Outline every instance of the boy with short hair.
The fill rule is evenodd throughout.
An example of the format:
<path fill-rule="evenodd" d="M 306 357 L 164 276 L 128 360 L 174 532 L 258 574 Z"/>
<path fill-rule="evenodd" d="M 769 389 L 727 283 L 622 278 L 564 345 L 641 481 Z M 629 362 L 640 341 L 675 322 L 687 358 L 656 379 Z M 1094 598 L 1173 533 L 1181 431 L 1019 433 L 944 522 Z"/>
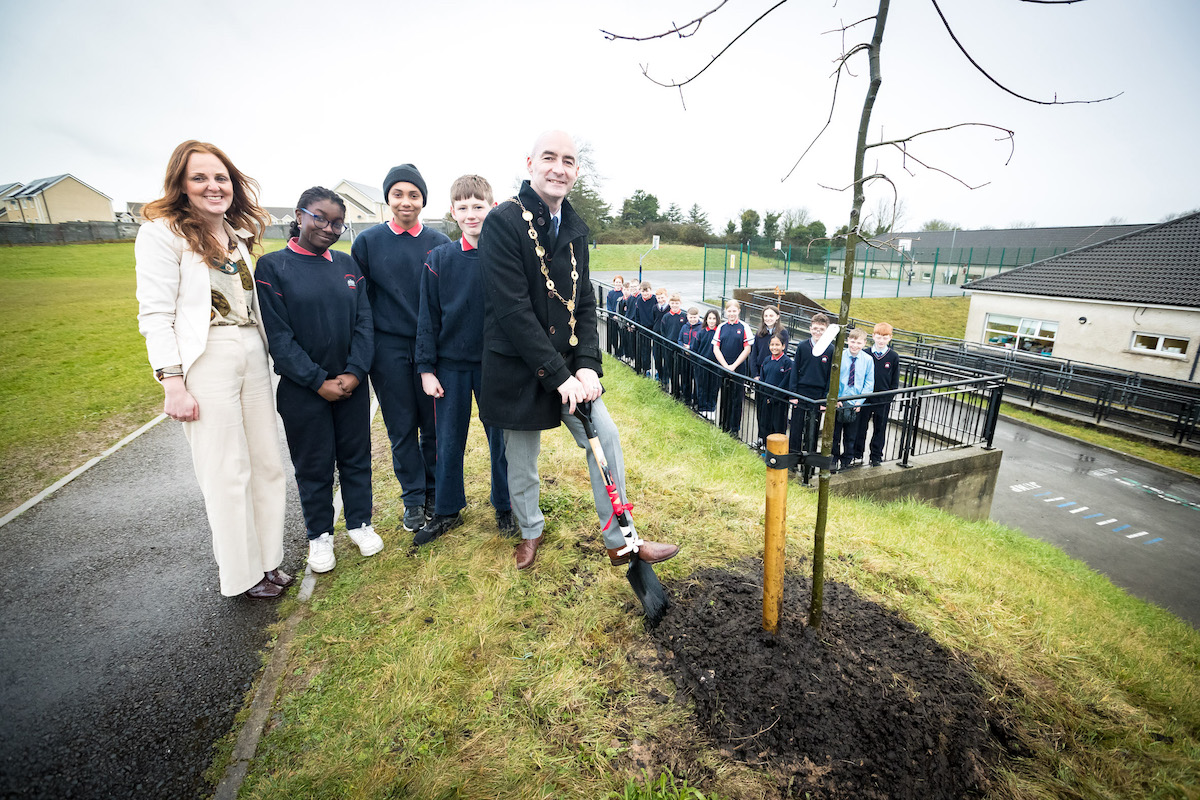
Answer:
<path fill-rule="evenodd" d="M 630 309 L 629 317 L 634 323 L 653 331 L 656 302 L 652 287 L 649 281 L 642 281 L 640 285 L 640 293 L 636 297 L 629 301 Z M 636 343 L 635 352 L 635 369 L 639 375 L 649 377 L 651 365 L 651 352 L 649 338 L 643 333 L 634 328 L 633 335 Z"/>
<path fill-rule="evenodd" d="M 370 375 L 389 436 L 394 471 L 401 486 L 405 509 L 403 523 L 406 530 L 417 532 L 433 512 L 435 489 L 436 435 L 432 400 L 423 390 L 416 363 L 415 346 L 420 299 L 421 277 L 428 252 L 450 240 L 445 234 L 422 225 L 419 216 L 428 199 L 425 181 L 413 163 L 391 168 L 383 182 L 384 194 L 394 219 L 367 229 L 355 239 L 351 253 L 367 280 L 368 298 L 373 311 L 375 352 Z"/>
<path fill-rule="evenodd" d="M 874 360 L 862 350 L 866 343 L 866 332 L 859 328 L 852 328 L 847 333 L 846 348 L 843 352 L 839 372 L 839 398 L 872 393 L 874 387 Z M 837 406 L 838 412 L 835 421 L 832 449 L 833 465 L 840 463 L 842 470 L 851 466 L 861 466 L 861 458 L 856 462 L 853 458 L 854 443 L 858 429 L 858 417 L 864 398 L 843 401 L 839 399 Z M 843 415 L 847 409 L 853 409 L 853 422 L 842 422 Z"/>
<path fill-rule="evenodd" d="M 421 283 L 421 299 L 416 344 L 417 366 L 425 393 L 434 399 L 437 437 L 436 484 L 439 488 L 431 518 L 414 536 L 413 545 L 423 545 L 462 524 L 461 511 L 466 505 L 463 465 L 473 394 L 478 402 L 481 386 L 481 365 L 483 354 L 484 297 L 477 245 L 485 217 L 494 205 L 491 185 L 479 175 L 465 175 L 455 180 L 451 188 L 451 212 L 463 235 L 459 242 L 447 242 L 429 253 Z M 495 511 L 497 526 L 503 534 L 516 535 L 517 529 L 512 515 L 507 480 L 507 470 L 502 431 L 485 425 L 491 460 L 491 503 Z"/>
<path fill-rule="evenodd" d="M 668 342 L 675 343 L 685 322 L 685 316 L 681 310 L 681 298 L 678 292 L 670 294 L 666 311 L 659 319 L 654 330 Z M 675 373 L 675 360 L 673 356 L 673 346 L 663 344 L 656 344 L 659 352 L 659 357 L 657 365 L 659 381 L 664 390 L 670 391 L 670 384 L 672 377 Z M 677 385 L 675 394 L 679 394 Z"/>
<path fill-rule="evenodd" d="M 814 401 L 819 401 L 822 405 L 798 404 L 792 419 L 789 447 L 791 451 L 816 452 L 817 428 L 820 415 L 818 409 L 823 410 L 823 404 L 827 396 L 832 368 L 830 346 L 837 331 L 837 326 L 831 326 L 834 333 L 830 334 L 830 318 L 822 313 L 816 313 L 809 322 L 810 339 L 799 343 L 795 351 L 790 390 L 794 393 Z"/>
<path fill-rule="evenodd" d="M 691 351 L 704 328 L 699 309 L 694 306 L 688 308 L 686 323 L 682 326 L 676 339 L 677 343 L 685 350 Z M 694 389 L 694 378 L 691 359 L 680 353 L 678 361 L 680 374 L 680 390 L 682 402 L 686 405 L 691 405 Z"/>
<path fill-rule="evenodd" d="M 854 451 L 854 460 L 861 463 L 866 449 L 866 440 L 868 424 L 874 427 L 870 443 L 870 466 L 881 466 L 893 395 L 867 399 L 861 411 Z M 873 346 L 868 353 L 874 360 L 875 393 L 899 389 L 899 356 L 890 346 L 894 331 L 892 325 L 883 322 L 875 324 L 873 332 Z"/>
<path fill-rule="evenodd" d="M 623 297 L 624 280 L 622 275 L 616 275 L 612 283 L 613 288 L 606 294 L 605 307 L 609 314 L 606 328 L 608 349 L 615 356 L 619 358 L 623 355 L 620 338 L 620 326 L 616 318 L 619 313 L 619 307 Z"/>

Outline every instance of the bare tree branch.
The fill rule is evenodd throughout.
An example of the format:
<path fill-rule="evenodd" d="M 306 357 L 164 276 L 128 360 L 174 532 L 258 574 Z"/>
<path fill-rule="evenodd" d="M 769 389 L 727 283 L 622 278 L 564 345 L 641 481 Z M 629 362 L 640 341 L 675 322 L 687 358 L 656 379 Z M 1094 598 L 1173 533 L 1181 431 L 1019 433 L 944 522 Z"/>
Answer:
<path fill-rule="evenodd" d="M 710 67 L 743 36 L 758 23 L 789 0 L 777 0 L 779 1 L 753 21 L 736 36 L 726 44 L 724 48 L 709 60 L 705 66 L 689 77 L 682 81 L 672 80 L 668 82 L 659 81 L 651 76 L 648 71 L 648 65 L 642 65 L 642 74 L 654 84 L 667 88 L 674 88 L 684 86 L 696 79 Z M 631 39 L 638 41 L 632 37 L 619 36 L 602 31 L 609 40 L 622 39 Z M 698 19 L 703 19 L 712 11 Z"/>
<path fill-rule="evenodd" d="M 1020 94 L 1010 89 L 989 74 L 970 54 L 954 33 L 936 0 L 930 0 L 952 40 L 976 70 L 996 86 L 1005 92 L 1015 97 L 1032 103 L 1046 105 L 1081 104 L 1099 103 L 1119 97 L 1123 91 L 1109 97 L 1087 100 L 1058 100 L 1056 94 L 1054 99 L 1050 101 L 1040 100 Z M 1022 0 L 1026 2 L 1046 2 L 1046 0 Z"/>
<path fill-rule="evenodd" d="M 694 35 L 698 31 L 701 24 L 707 17 L 713 14 L 726 4 L 729 0 L 722 0 L 718 6 L 689 22 L 660 33 L 642 37 L 620 35 L 601 29 L 601 33 L 609 40 L 646 41 L 665 37 L 675 33 L 681 38 L 687 38 Z"/>
<path fill-rule="evenodd" d="M 896 146 L 910 142 L 920 136 L 932 133 L 952 130 L 961 127 L 974 126 L 991 128 L 1002 132 L 1006 135 L 995 140 L 998 141 L 1008 140 L 1010 144 L 1010 154 L 1004 165 L 1011 163 L 1011 159 L 1015 151 L 1015 132 L 990 123 L 964 122 L 942 127 L 924 130 L 899 139 L 882 141 L 866 145 L 867 149 L 888 145 Z"/>

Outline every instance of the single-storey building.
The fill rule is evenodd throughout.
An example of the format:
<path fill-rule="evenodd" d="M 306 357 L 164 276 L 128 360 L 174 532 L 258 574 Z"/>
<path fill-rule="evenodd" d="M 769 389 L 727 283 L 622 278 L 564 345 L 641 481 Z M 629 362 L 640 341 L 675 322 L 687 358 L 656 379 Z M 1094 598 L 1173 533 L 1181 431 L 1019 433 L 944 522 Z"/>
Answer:
<path fill-rule="evenodd" d="M 104 221 L 111 222 L 115 219 L 111 198 L 69 174 L 63 174 L 33 181 L 1 198 L 6 210 L 4 220 L 10 222 L 41 223 L 55 223 L 85 221 Z"/>
<path fill-rule="evenodd" d="M 965 339 L 991 346 L 1192 382 L 1197 382 L 1200 353 L 1200 213 L 1196 213 L 968 283 L 963 288 L 972 294 Z"/>

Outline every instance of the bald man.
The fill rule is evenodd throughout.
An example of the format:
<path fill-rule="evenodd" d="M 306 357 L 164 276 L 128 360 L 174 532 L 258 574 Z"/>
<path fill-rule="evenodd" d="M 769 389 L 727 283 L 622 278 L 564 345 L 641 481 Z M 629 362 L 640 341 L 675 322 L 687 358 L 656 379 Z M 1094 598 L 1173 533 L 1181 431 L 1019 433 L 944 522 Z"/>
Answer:
<path fill-rule="evenodd" d="M 501 204 L 486 217 L 479 242 L 480 262 L 485 288 L 485 318 L 480 421 L 504 429 L 512 509 L 522 536 L 514 554 L 518 569 L 531 568 L 543 539 L 544 517 L 539 508 L 540 482 L 537 467 L 541 433 L 565 423 L 587 458 L 597 515 L 604 526 L 604 543 L 613 565 L 628 563 L 633 552 L 651 565 L 676 555 L 678 546 L 640 540 L 632 527 L 623 535 L 615 521 L 602 474 L 591 452 L 581 423 L 573 415 L 577 403 L 591 402 L 593 420 L 622 503 L 626 502 L 622 451 L 616 430 L 601 398 L 601 364 L 595 294 L 591 290 L 588 267 L 588 228 L 566 199 L 579 174 L 578 152 L 572 137 L 561 131 L 549 131 L 539 136 L 525 162 L 531 178 L 523 182 L 517 196 Z"/>

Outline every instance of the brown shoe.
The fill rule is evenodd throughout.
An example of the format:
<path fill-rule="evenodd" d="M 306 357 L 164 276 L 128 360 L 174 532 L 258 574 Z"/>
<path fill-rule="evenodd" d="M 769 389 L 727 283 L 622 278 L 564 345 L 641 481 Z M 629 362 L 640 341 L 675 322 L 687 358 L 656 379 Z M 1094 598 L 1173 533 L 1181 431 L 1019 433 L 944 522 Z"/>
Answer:
<path fill-rule="evenodd" d="M 278 597 L 284 593 L 284 589 L 264 577 L 260 582 L 250 589 L 245 592 L 246 596 L 257 599 L 266 599 Z"/>
<path fill-rule="evenodd" d="M 294 582 L 294 578 L 281 570 L 277 568 L 265 573 L 265 576 L 268 581 L 277 586 L 286 588 Z"/>
<path fill-rule="evenodd" d="M 532 566 L 536 558 L 537 551 L 543 540 L 543 536 L 539 535 L 536 539 L 523 539 L 514 550 L 516 565 L 519 570 L 525 570 Z"/>
<path fill-rule="evenodd" d="M 638 555 L 641 560 L 648 564 L 655 564 L 670 559 L 678 553 L 680 547 L 676 545 L 647 541 L 642 541 L 639 547 Z M 620 556 L 617 552 L 623 548 L 611 548 L 607 550 L 611 563 L 615 566 L 627 564 L 631 559 L 632 553 L 627 552 Z"/>

